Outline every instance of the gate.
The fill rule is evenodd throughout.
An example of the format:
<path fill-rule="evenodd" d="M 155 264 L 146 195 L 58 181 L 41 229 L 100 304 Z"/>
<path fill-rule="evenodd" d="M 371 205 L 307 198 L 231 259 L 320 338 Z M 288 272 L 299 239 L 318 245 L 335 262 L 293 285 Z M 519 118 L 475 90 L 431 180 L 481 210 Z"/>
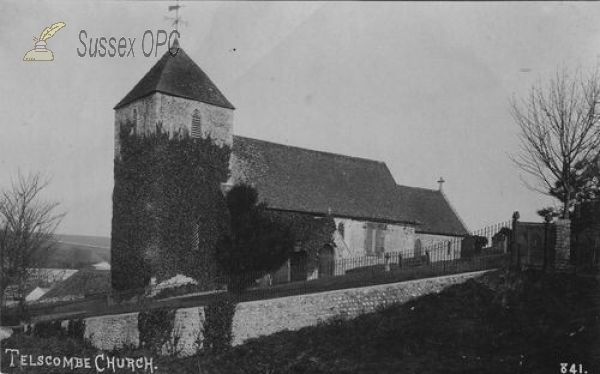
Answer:
<path fill-rule="evenodd" d="M 319 253 L 318 274 L 319 278 L 330 277 L 334 275 L 335 269 L 335 261 L 334 252 L 333 248 L 329 245 L 324 245 L 321 249 Z"/>
<path fill-rule="evenodd" d="M 537 268 L 543 268 L 550 265 L 555 256 L 551 245 L 547 245 L 550 241 L 549 237 L 551 234 L 550 225 L 545 223 L 519 222 L 516 228 L 516 244 L 520 258 L 520 263 L 528 267 Z"/>

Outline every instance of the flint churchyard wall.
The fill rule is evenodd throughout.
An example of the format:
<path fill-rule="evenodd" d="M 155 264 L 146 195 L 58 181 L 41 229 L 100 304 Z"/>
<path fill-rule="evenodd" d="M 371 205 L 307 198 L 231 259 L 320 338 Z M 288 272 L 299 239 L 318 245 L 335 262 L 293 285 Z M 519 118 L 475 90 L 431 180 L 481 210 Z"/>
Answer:
<path fill-rule="evenodd" d="M 362 313 L 372 312 L 378 307 L 396 303 L 403 303 L 413 298 L 432 293 L 436 293 L 451 285 L 462 283 L 485 272 L 469 273 L 417 280 L 399 283 L 333 291 L 265 300 L 244 302 L 237 305 L 233 321 L 233 344 L 238 345 L 249 339 L 286 330 L 295 330 L 318 323 L 336 316 L 354 317 Z M 97 348 L 109 350 L 122 347 L 139 345 L 138 313 L 124 314 L 87 318 L 85 336 Z M 196 350 L 204 319 L 204 307 L 177 309 L 171 342 L 176 346 L 169 351 L 185 356 L 193 354 Z M 162 351 L 166 353 L 167 347 Z"/>

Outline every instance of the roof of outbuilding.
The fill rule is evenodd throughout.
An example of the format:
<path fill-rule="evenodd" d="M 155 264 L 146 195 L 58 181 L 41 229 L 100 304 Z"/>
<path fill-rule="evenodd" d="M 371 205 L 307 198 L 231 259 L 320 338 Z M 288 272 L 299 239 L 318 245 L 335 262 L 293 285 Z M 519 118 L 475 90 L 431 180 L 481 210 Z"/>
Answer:
<path fill-rule="evenodd" d="M 49 299 L 58 297 L 75 296 L 82 297 L 87 294 L 99 294 L 106 293 L 111 287 L 110 270 L 98 270 L 91 268 L 87 269 L 82 269 L 64 281 L 56 285 L 45 294 L 43 295 L 41 299 Z"/>
<path fill-rule="evenodd" d="M 162 57 L 121 101 L 116 105 L 114 109 L 118 109 L 138 99 L 149 95 L 156 92 L 160 92 L 179 97 L 195 100 L 206 103 L 225 108 L 234 109 L 233 106 L 210 79 L 194 61 L 187 55 L 183 49 L 179 48 L 179 52 L 175 56 L 171 56 L 168 50 Z M 178 47 L 179 44 L 177 40 L 172 47 Z"/>
<path fill-rule="evenodd" d="M 233 156 L 232 174 L 235 182 L 245 182 L 255 186 L 259 193 L 259 199 L 267 202 L 272 209 L 320 214 L 331 214 L 335 216 L 392 222 L 413 222 L 395 203 L 395 182 L 385 163 L 377 161 L 306 149 L 237 136 L 233 140 Z"/>
<path fill-rule="evenodd" d="M 411 187 L 398 185 L 396 191 L 397 199 L 401 201 L 401 205 L 410 212 L 411 217 L 421 223 L 416 229 L 417 232 L 433 234 L 461 236 L 470 234 L 465 225 L 453 208 L 442 191 L 415 187 Z"/>

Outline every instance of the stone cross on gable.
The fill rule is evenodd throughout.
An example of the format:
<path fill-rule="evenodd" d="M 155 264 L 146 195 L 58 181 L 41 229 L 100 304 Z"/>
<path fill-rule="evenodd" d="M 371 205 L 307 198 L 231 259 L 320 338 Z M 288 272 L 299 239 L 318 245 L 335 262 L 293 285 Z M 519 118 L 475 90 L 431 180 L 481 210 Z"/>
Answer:
<path fill-rule="evenodd" d="M 437 183 L 439 184 L 439 190 L 442 191 L 443 189 L 443 183 L 446 181 L 442 178 L 444 177 L 440 177 L 440 178 Z"/>

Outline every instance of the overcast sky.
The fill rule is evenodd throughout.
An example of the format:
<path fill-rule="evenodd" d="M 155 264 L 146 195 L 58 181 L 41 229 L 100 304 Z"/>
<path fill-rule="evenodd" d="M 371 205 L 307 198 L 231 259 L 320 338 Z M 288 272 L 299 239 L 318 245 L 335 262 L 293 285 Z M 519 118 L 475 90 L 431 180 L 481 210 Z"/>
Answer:
<path fill-rule="evenodd" d="M 399 184 L 437 189 L 440 175 L 445 178 L 444 191 L 471 231 L 508 219 L 516 209 L 525 220 L 539 221 L 534 210 L 552 203 L 550 199 L 527 189 L 520 180 L 521 173 L 506 156 L 518 148 L 518 130 L 508 111 L 510 96 L 522 97 L 537 79 L 546 80 L 560 67 L 589 69 L 597 64 L 600 51 L 600 4 L 588 2 L 566 3 L 511 3 L 292 2 L 185 2 L 182 15 L 187 24 L 181 26 L 181 45 L 235 106 L 234 134 L 309 148 L 384 161 Z M 156 62 L 167 49 L 163 46 L 156 58 L 143 56 L 141 43 L 145 30 L 172 30 L 166 9 L 175 2 L 58 1 L 49 3 L 22 0 L 4 1 L 0 15 L 0 80 L 1 84 L 0 187 L 6 187 L 16 172 L 41 171 L 53 177 L 45 197 L 59 202 L 67 214 L 58 231 L 64 234 L 110 235 L 113 179 L 114 107 Z M 89 38 L 116 36 L 134 39 L 135 57 L 78 57 L 77 49 L 83 50 L 78 34 L 85 29 Z M 46 42 L 56 58 L 53 62 L 22 62 L 24 54 L 34 47 L 33 35 L 38 37 L 45 27 L 62 20 L 67 25 Z"/>

